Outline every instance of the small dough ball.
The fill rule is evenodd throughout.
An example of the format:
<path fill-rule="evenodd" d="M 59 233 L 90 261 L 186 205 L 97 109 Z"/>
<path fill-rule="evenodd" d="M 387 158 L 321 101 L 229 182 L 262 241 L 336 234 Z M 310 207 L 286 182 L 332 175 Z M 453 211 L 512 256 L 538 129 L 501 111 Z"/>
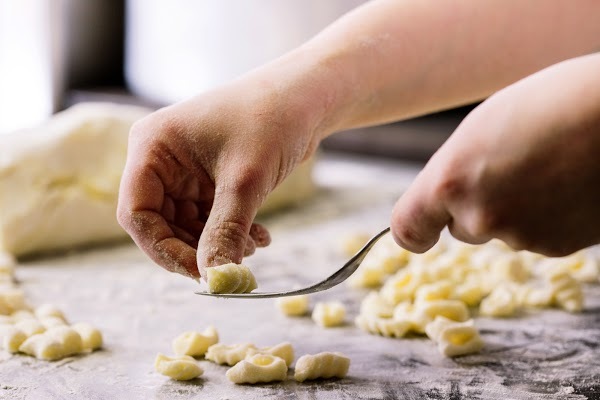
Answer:
<path fill-rule="evenodd" d="M 59 339 L 42 334 L 37 334 L 28 338 L 20 345 L 19 350 L 21 352 L 35 357 L 39 359 L 51 361 L 58 360 L 65 357 L 64 348 Z"/>
<path fill-rule="evenodd" d="M 205 355 L 205 358 L 218 364 L 225 364 L 231 366 L 236 364 L 245 358 L 249 350 L 257 347 L 253 344 L 247 343 L 228 345 L 218 343 L 209 347 Z"/>
<path fill-rule="evenodd" d="M 371 237 L 370 235 L 363 233 L 357 233 L 349 235 L 342 238 L 341 245 L 342 250 L 344 255 L 350 257 L 354 255 L 364 247 Z"/>
<path fill-rule="evenodd" d="M 230 263 L 219 266 L 207 268 L 206 270 L 208 287 L 209 293 L 248 293 L 257 288 L 257 284 L 255 278 L 250 269 L 246 266 L 241 264 Z"/>
<path fill-rule="evenodd" d="M 238 384 L 247 383 L 254 384 L 259 382 L 263 383 L 286 380 L 288 367 L 283 359 L 269 354 L 255 354 L 238 363 L 226 372 L 226 377 L 232 382 Z"/>
<path fill-rule="evenodd" d="M 8 315 L 20 310 L 28 308 L 25 301 L 25 296 L 23 290 L 15 288 L 7 288 L 0 291 L 0 315 Z"/>
<path fill-rule="evenodd" d="M 161 374 L 169 377 L 172 379 L 180 381 L 189 380 L 196 378 L 203 374 L 203 369 L 198 364 L 194 358 L 189 356 L 185 356 L 168 357 L 163 354 L 159 353 L 156 358 L 154 364 L 155 370 Z"/>
<path fill-rule="evenodd" d="M 28 337 L 32 336 L 36 334 L 40 334 L 46 331 L 46 327 L 38 321 L 34 319 L 25 319 L 15 323 L 15 327 L 21 330 Z"/>
<path fill-rule="evenodd" d="M 201 333 L 191 331 L 183 333 L 173 340 L 172 345 L 173 350 L 176 355 L 186 355 L 196 357 L 204 356 L 209 347 L 217 343 L 219 339 L 217 331 L 213 326 L 210 326 Z"/>
<path fill-rule="evenodd" d="M 67 325 L 65 321 L 61 318 L 50 316 L 48 317 L 44 317 L 39 319 L 39 322 L 47 329 L 49 329 L 58 326 L 63 326 Z"/>
<path fill-rule="evenodd" d="M 12 313 L 11 317 L 15 323 L 24 320 L 32 319 L 36 319 L 35 315 L 30 311 L 25 309 L 21 310 L 19 310 Z"/>
<path fill-rule="evenodd" d="M 292 364 L 295 356 L 295 352 L 290 342 L 284 342 L 277 345 L 268 347 L 258 348 L 249 348 L 247 352 L 247 358 L 256 354 L 271 355 L 283 359 L 288 367 Z"/>
<path fill-rule="evenodd" d="M 281 297 L 276 299 L 276 306 L 284 315 L 289 316 L 302 316 L 308 313 L 309 305 L 309 299 L 307 295 L 298 295 L 300 296 Z"/>
<path fill-rule="evenodd" d="M 19 348 L 23 342 L 27 339 L 27 335 L 15 326 L 7 325 L 0 327 L 0 343 L 3 349 L 11 353 L 15 353 L 19 351 Z"/>
<path fill-rule="evenodd" d="M 35 308 L 34 312 L 35 316 L 39 319 L 47 317 L 54 317 L 59 318 L 66 322 L 67 321 L 62 311 L 55 305 L 46 303 L 39 306 Z"/>
<path fill-rule="evenodd" d="M 311 380 L 321 378 L 326 379 L 335 377 L 340 378 L 344 378 L 348 372 L 350 364 L 350 358 L 338 352 L 324 352 L 314 355 L 305 355 L 299 358 L 296 364 L 294 377 L 296 381 L 302 382 L 306 380 Z"/>
<path fill-rule="evenodd" d="M 79 353 L 83 350 L 83 342 L 81 337 L 78 332 L 74 329 L 70 327 L 66 326 L 57 326 L 47 330 L 44 334 L 49 337 L 57 339 L 63 347 L 65 357 Z"/>
<path fill-rule="evenodd" d="M 83 350 L 89 351 L 93 351 L 98 349 L 102 347 L 103 343 L 103 338 L 101 332 L 96 328 L 90 324 L 81 322 L 71 325 L 71 328 L 77 332 L 80 336 L 82 341 L 82 346 Z"/>
<path fill-rule="evenodd" d="M 338 326 L 343 325 L 346 313 L 345 307 L 342 303 L 338 301 L 332 302 L 320 302 L 316 304 L 312 314 L 312 318 L 315 323 L 322 327 L 334 327 Z"/>

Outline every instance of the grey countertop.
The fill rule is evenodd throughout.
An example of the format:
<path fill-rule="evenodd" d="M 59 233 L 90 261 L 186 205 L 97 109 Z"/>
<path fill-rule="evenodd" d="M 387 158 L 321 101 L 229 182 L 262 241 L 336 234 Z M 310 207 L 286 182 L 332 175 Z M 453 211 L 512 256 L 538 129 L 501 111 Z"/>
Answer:
<path fill-rule="evenodd" d="M 18 268 L 17 277 L 33 303 L 51 302 L 61 306 L 71 321 L 88 321 L 100 327 L 105 337 L 105 350 L 56 362 L 39 361 L 25 356 L 11 356 L 0 352 L 0 399 L 321 399 L 449 399 L 600 399 L 600 287 L 586 287 L 586 308 L 583 314 L 573 315 L 557 310 L 548 310 L 514 319 L 476 319 L 487 346 L 480 354 L 450 359 L 440 356 L 433 343 L 425 338 L 391 339 L 364 334 L 349 322 L 344 328 L 321 329 L 308 318 L 289 319 L 278 314 L 272 300 L 221 300 L 196 296 L 197 283 L 166 272 L 155 266 L 132 243 L 28 261 Z M 265 223 L 272 228 L 273 244 L 246 260 L 255 272 L 261 289 L 268 290 L 315 282 L 340 267 L 344 260 L 337 250 L 339 237 L 349 232 L 374 231 L 387 225 L 392 205 L 418 171 L 419 165 L 365 159 L 358 163 L 347 157 L 324 155 L 317 166 L 316 176 L 321 188 L 317 196 L 302 208 L 265 219 Z M 283 383 L 236 387 L 225 379 L 225 368 L 201 360 L 205 372 L 202 378 L 188 382 L 173 382 L 153 371 L 153 361 L 157 351 L 170 354 L 170 340 L 183 331 L 203 328 L 214 323 L 224 343 L 248 341 L 264 346 L 284 341 L 292 342 L 298 355 L 323 351 L 342 351 L 353 359 L 349 375 L 346 379 L 298 384 L 293 379 Z M 349 321 L 358 312 L 358 303 L 365 292 L 341 285 L 311 299 L 339 299 L 349 307 Z"/>

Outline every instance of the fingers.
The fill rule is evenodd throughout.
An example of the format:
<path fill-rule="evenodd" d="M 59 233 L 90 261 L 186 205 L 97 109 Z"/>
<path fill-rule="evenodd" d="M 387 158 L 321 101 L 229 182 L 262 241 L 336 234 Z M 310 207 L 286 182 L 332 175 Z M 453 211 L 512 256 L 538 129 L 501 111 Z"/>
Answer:
<path fill-rule="evenodd" d="M 438 240 L 441 232 L 447 224 L 451 221 L 451 217 L 433 188 L 429 176 L 429 172 L 426 168 L 400 198 L 394 206 L 391 223 L 391 230 L 395 241 L 402 247 L 412 252 L 421 253 L 431 248 Z"/>
<path fill-rule="evenodd" d="M 271 238 L 269 233 L 267 229 L 263 226 L 259 224 L 254 223 L 251 227 L 249 232 L 250 236 L 254 241 L 257 247 L 264 247 L 268 246 L 271 242 Z"/>
<path fill-rule="evenodd" d="M 117 216 L 119 223 L 130 235 L 139 247 L 157 264 L 172 272 L 195 278 L 199 276 L 196 263 L 195 249 L 187 243 L 191 239 L 182 231 L 175 232 L 162 214 L 163 210 L 168 215 L 172 215 L 172 202 L 165 201 L 163 183 L 156 173 L 149 168 L 139 166 L 131 162 L 126 166 L 121 183 Z"/>
<path fill-rule="evenodd" d="M 200 275 L 205 276 L 204 272 L 206 267 L 210 267 L 228 263 L 241 263 L 243 256 L 247 251 L 254 251 L 255 242 L 249 235 L 255 215 L 262 199 L 255 194 L 259 191 L 255 187 L 237 184 L 230 186 L 224 185 L 216 189 L 213 205 L 199 242 L 197 258 Z M 268 233 L 256 225 L 253 229 L 253 234 L 261 245 L 267 245 L 269 238 Z"/>

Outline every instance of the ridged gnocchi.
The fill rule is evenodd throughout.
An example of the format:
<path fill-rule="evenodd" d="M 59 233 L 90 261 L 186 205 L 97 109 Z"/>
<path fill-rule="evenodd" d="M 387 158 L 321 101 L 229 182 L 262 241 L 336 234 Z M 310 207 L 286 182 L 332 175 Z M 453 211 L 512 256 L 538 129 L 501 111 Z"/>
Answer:
<path fill-rule="evenodd" d="M 190 380 L 198 377 L 202 375 L 204 371 L 198 364 L 194 358 L 189 356 L 183 356 L 169 357 L 160 353 L 156 356 L 154 366 L 156 371 L 163 375 L 167 376 L 172 379 L 180 381 Z"/>
<path fill-rule="evenodd" d="M 247 357 L 235 365 L 226 372 L 226 377 L 232 382 L 237 384 L 248 383 L 252 384 L 261 382 L 263 383 L 286 380 L 288 367 L 285 361 L 278 357 L 268 354 L 263 354 L 259 353 Z"/>
<path fill-rule="evenodd" d="M 338 378 L 343 378 L 347 375 L 350 365 L 350 359 L 341 353 L 337 352 L 324 352 L 313 355 L 304 355 L 297 360 L 294 373 L 294 379 L 299 382 L 321 378 L 326 379 L 335 377 Z"/>
<path fill-rule="evenodd" d="M 173 340 L 172 345 L 173 352 L 178 356 L 185 355 L 196 357 L 204 356 L 209 347 L 217 343 L 219 339 L 217 330 L 213 326 L 209 326 L 202 332 L 190 331 L 182 333 Z"/>
<path fill-rule="evenodd" d="M 295 353 L 292 345 L 288 342 L 284 342 L 273 346 L 258 348 L 252 347 L 248 348 L 246 353 L 246 357 L 255 355 L 256 354 L 270 355 L 273 356 L 278 357 L 284 360 L 287 366 L 291 366 L 293 362 L 295 357 Z"/>
<path fill-rule="evenodd" d="M 319 302 L 316 304 L 312 313 L 312 320 L 318 325 L 322 327 L 334 327 L 343 325 L 345 319 L 346 311 L 345 306 L 340 302 L 335 301 L 333 302 Z"/>
<path fill-rule="evenodd" d="M 448 357 L 470 354 L 480 351 L 483 346 L 483 342 L 478 331 L 475 327 L 473 319 L 462 322 L 457 322 L 441 316 L 438 316 L 426 326 L 425 330 L 428 337 L 437 343 L 439 352 Z"/>
<path fill-rule="evenodd" d="M 208 288 L 210 293 L 248 293 L 257 288 L 257 284 L 255 278 L 250 269 L 246 266 L 241 264 L 231 263 L 209 268 L 206 269 Z"/>
<path fill-rule="evenodd" d="M 250 343 L 227 345 L 218 343 L 209 347 L 205 355 L 205 358 L 218 364 L 224 364 L 232 366 L 244 359 L 250 349 L 256 349 L 256 346 Z"/>
<path fill-rule="evenodd" d="M 300 296 L 281 297 L 276 299 L 275 303 L 277 308 L 286 316 L 301 316 L 307 314 L 309 309 L 309 299 L 307 295 L 298 295 Z"/>

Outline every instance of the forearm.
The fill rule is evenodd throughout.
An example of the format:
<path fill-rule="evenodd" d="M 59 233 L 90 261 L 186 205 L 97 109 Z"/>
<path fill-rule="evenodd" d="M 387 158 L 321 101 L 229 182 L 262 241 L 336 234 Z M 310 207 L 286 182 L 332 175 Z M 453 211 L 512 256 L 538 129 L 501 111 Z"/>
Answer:
<path fill-rule="evenodd" d="M 309 102 L 307 114 L 318 114 L 320 119 L 319 131 L 323 136 L 338 130 L 393 121 L 473 102 L 484 98 L 501 88 L 544 67 L 565 59 L 600 50 L 600 2 L 593 0 L 570 1 L 564 0 L 497 0 L 479 1 L 457 0 L 374 0 L 346 15 L 303 46 L 274 63 L 289 66 L 298 80 L 308 83 L 301 98 Z"/>

